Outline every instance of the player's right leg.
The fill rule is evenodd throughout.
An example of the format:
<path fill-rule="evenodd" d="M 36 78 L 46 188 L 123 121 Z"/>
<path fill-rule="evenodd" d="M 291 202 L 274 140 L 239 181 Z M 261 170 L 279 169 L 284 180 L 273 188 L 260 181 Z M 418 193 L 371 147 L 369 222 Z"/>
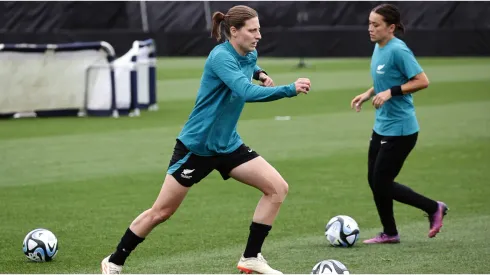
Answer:
<path fill-rule="evenodd" d="M 190 187 L 208 175 L 213 169 L 212 159 L 204 161 L 202 157 L 197 156 L 189 152 L 181 142 L 177 142 L 174 151 L 165 180 L 158 196 L 151 208 L 140 214 L 131 224 L 123 236 L 114 253 L 104 259 L 101 264 L 103 274 L 120 274 L 123 266 L 127 258 L 136 247 L 156 226 L 170 218 L 178 208 L 184 199 Z"/>
<path fill-rule="evenodd" d="M 182 185 L 171 175 L 167 175 L 161 189 L 160 193 L 157 198 L 152 207 L 139 215 L 131 224 L 123 236 L 114 253 L 104 259 L 101 264 L 102 274 L 120 274 L 123 266 L 127 258 L 137 245 L 142 242 L 149 233 L 159 224 L 167 220 L 177 209 L 185 197 L 189 188 Z"/>
<path fill-rule="evenodd" d="M 381 146 L 380 141 L 381 143 L 382 136 L 373 131 L 370 140 L 368 152 L 368 182 L 371 190 L 372 190 L 374 196 L 374 183 L 373 178 L 375 165 L 378 154 L 379 151 Z"/>

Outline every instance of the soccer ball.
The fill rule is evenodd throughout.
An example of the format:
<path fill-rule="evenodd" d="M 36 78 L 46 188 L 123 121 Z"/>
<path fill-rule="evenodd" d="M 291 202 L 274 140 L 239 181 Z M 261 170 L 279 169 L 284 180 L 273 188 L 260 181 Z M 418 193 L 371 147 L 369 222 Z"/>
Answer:
<path fill-rule="evenodd" d="M 352 218 L 348 216 L 343 215 L 339 215 L 334 217 L 327 223 L 325 231 L 325 236 L 332 246 L 339 247 L 349 247 L 353 246 L 358 239 L 360 231 L 357 222 Z"/>
<path fill-rule="evenodd" d="M 311 274 L 350 274 L 348 270 L 345 265 L 340 262 L 336 260 L 328 259 L 330 260 L 324 260 L 316 264 L 313 268 L 311 272 Z"/>
<path fill-rule="evenodd" d="M 50 231 L 46 229 L 40 228 L 33 230 L 26 235 L 23 242 L 23 251 L 27 258 L 33 261 L 38 262 L 45 262 L 50 261 L 57 255 L 58 249 L 58 242 L 56 236 Z"/>

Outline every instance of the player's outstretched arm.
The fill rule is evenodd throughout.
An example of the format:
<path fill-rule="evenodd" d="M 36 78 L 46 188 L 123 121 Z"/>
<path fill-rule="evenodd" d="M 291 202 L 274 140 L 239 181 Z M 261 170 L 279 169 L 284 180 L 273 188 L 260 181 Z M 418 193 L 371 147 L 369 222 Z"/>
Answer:
<path fill-rule="evenodd" d="M 271 77 L 261 68 L 257 65 L 255 65 L 253 77 L 256 81 L 257 80 L 261 82 L 260 84 L 261 86 L 270 87 L 274 87 L 274 83 Z"/>
<path fill-rule="evenodd" d="M 212 69 L 223 82 L 236 94 L 247 102 L 264 102 L 277 100 L 286 97 L 291 97 L 295 96 L 299 93 L 308 93 L 310 88 L 310 83 L 309 79 L 303 78 L 297 80 L 296 82 L 289 85 L 285 85 L 274 87 L 264 87 L 252 84 L 248 78 L 243 74 L 233 58 L 229 53 L 224 52 L 218 53 L 213 57 L 211 64 Z"/>

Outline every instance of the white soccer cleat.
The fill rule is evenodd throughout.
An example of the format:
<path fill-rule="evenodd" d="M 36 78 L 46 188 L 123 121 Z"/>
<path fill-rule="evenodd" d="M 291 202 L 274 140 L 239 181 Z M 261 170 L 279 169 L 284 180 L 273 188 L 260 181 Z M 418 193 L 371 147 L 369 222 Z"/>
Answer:
<path fill-rule="evenodd" d="M 240 271 L 242 273 L 250 274 L 254 273 L 265 274 L 283 274 L 283 273 L 270 267 L 265 259 L 260 252 L 256 257 L 244 258 L 243 255 L 238 263 L 237 267 Z"/>
<path fill-rule="evenodd" d="M 121 274 L 122 268 L 123 267 L 110 262 L 109 261 L 110 256 L 109 256 L 105 258 L 104 258 L 101 263 L 102 274 Z"/>

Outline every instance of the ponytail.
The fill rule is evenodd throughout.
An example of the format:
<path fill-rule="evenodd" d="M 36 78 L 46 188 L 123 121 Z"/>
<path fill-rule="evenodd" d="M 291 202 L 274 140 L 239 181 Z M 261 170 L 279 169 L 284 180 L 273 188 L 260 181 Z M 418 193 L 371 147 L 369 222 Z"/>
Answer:
<path fill-rule="evenodd" d="M 396 30 L 397 30 L 402 34 L 406 33 L 405 32 L 405 27 L 400 21 L 400 23 L 396 25 Z"/>
<path fill-rule="evenodd" d="M 221 24 L 225 17 L 225 13 L 224 15 L 223 13 L 218 11 L 213 14 L 212 19 L 213 24 L 212 28 L 211 37 L 215 38 L 218 41 L 220 41 L 221 37 Z"/>

